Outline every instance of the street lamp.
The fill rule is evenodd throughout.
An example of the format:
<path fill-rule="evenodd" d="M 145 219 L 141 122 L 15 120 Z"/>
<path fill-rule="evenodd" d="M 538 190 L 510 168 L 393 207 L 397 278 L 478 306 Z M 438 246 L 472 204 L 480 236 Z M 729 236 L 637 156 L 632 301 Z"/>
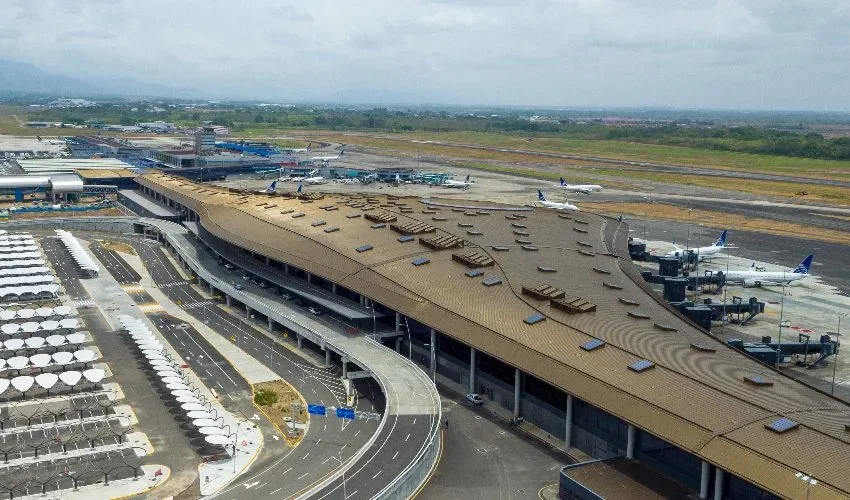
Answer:
<path fill-rule="evenodd" d="M 343 466 L 343 463 L 341 455 L 341 448 L 338 451 L 338 457 L 331 456 L 330 458 L 338 461 L 342 470 L 343 489 L 344 499 L 348 498 L 347 494 L 346 485 L 345 470 Z"/>
<path fill-rule="evenodd" d="M 233 452 L 233 457 L 232 455 L 233 463 L 233 472 L 235 475 L 236 471 L 236 447 L 237 445 L 239 428 L 241 424 L 241 421 L 237 420 L 236 432 L 234 433 Z"/>

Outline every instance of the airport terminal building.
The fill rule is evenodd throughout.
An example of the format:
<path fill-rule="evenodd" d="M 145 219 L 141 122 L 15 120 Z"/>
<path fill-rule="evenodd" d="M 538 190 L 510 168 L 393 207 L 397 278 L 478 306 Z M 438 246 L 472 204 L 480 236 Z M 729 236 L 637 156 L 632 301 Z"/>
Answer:
<path fill-rule="evenodd" d="M 591 468 L 613 475 L 628 468 L 665 486 L 701 498 L 730 499 L 807 498 L 845 498 L 850 496 L 850 479 L 842 467 L 850 450 L 850 406 L 742 354 L 681 316 L 648 288 L 627 255 L 628 226 L 616 220 L 582 212 L 570 213 L 466 201 L 338 194 L 298 199 L 271 195 L 238 193 L 156 172 L 137 178 L 144 197 L 182 215 L 182 221 L 210 251 L 312 305 L 319 305 L 356 335 L 372 335 L 423 365 L 440 385 L 460 393 L 477 392 L 490 404 L 599 460 L 562 469 L 559 481 L 563 497 L 603 498 L 606 485 L 593 484 Z M 269 329 L 283 331 L 270 318 Z"/>

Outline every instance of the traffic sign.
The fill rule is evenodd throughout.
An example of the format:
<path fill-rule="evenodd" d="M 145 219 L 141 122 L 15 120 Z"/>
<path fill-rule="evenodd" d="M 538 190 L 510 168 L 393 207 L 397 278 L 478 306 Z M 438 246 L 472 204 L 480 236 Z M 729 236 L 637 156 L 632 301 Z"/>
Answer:
<path fill-rule="evenodd" d="M 337 418 L 351 419 L 355 419 L 355 413 L 353 408 L 346 408 L 342 407 L 336 409 L 336 414 Z"/>
<path fill-rule="evenodd" d="M 311 414 L 319 415 L 324 416 L 326 415 L 326 407 L 322 405 L 316 405 L 308 404 L 308 413 Z"/>

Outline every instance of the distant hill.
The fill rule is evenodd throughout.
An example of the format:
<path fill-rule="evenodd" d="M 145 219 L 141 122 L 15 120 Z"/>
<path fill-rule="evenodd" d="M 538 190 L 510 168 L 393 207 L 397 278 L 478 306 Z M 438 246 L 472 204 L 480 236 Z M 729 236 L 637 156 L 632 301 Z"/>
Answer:
<path fill-rule="evenodd" d="M 63 74 L 47 72 L 30 64 L 16 61 L 0 59 L 0 92 L 6 92 L 48 94 L 67 97 L 93 96 L 102 95 L 131 96 L 184 97 L 189 97 L 196 93 L 186 89 L 181 89 L 164 85 L 146 83 L 131 79 L 111 78 L 93 82 L 68 76 Z"/>

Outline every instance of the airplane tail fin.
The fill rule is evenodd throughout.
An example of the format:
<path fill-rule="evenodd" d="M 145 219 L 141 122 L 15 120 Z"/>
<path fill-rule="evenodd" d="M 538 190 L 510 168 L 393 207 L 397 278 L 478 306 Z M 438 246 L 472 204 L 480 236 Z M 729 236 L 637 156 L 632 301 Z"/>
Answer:
<path fill-rule="evenodd" d="M 811 265 L 813 260 L 813 254 L 809 254 L 794 270 L 793 273 L 797 274 L 801 274 L 808 275 L 810 270 Z"/>
<path fill-rule="evenodd" d="M 541 201 L 547 201 L 544 195 L 541 190 L 539 190 L 537 191 L 538 195 L 538 200 Z"/>
<path fill-rule="evenodd" d="M 274 180 L 269 186 L 267 189 L 268 192 L 274 192 L 276 188 L 276 186 L 277 180 Z"/>
<path fill-rule="evenodd" d="M 560 177 L 560 186 L 565 186 L 566 184 L 565 179 L 564 181 L 563 177 Z"/>
<path fill-rule="evenodd" d="M 303 192 L 302 191 L 303 184 L 299 183 L 298 187 L 296 192 L 299 193 Z"/>
<path fill-rule="evenodd" d="M 727 230 L 723 230 L 719 238 L 715 243 L 714 246 L 719 247 L 725 247 L 727 234 Z"/>
<path fill-rule="evenodd" d="M 343 155 L 345 150 L 344 149 L 344 148 L 340 150 L 339 158 L 340 157 L 344 156 Z"/>
<path fill-rule="evenodd" d="M 468 173 L 467 175 L 464 182 L 467 182 L 467 184 L 470 180 L 470 176 Z"/>

